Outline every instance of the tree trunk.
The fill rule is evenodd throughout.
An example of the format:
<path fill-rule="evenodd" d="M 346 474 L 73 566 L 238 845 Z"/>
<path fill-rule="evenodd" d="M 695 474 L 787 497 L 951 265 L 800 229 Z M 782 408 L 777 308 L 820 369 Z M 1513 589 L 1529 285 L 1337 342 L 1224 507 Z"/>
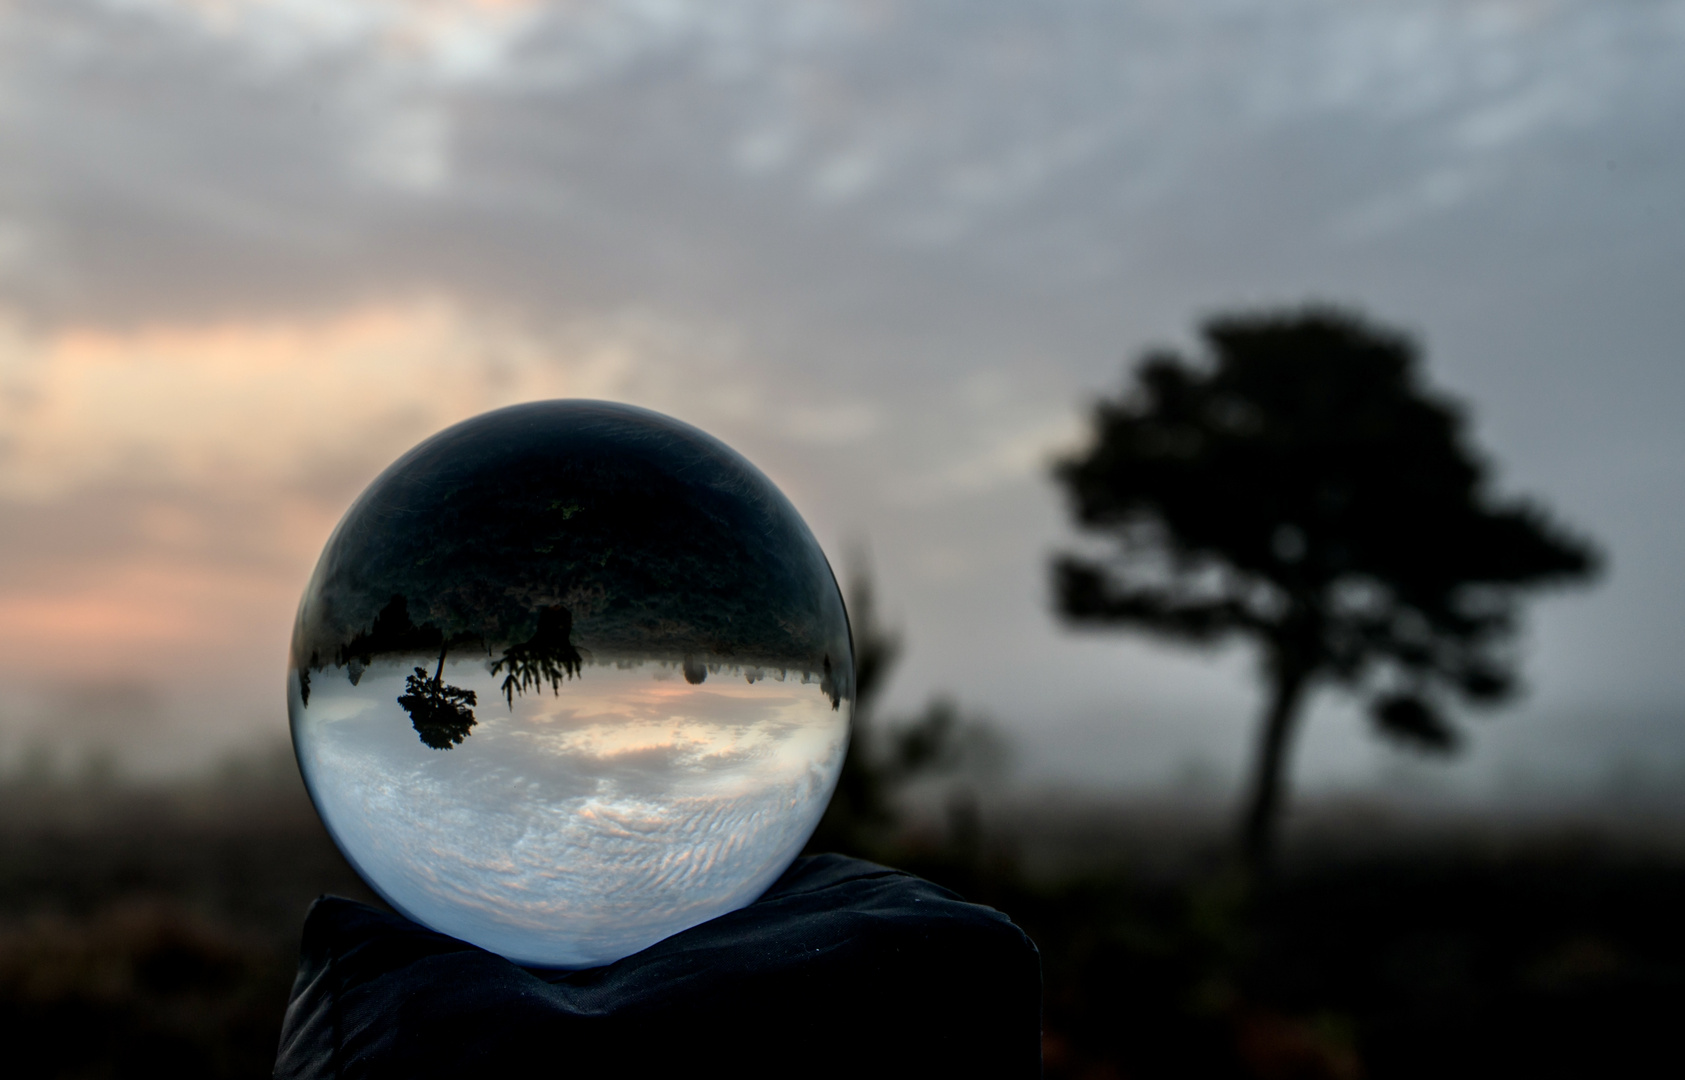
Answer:
<path fill-rule="evenodd" d="M 1299 706 L 1308 681 L 1307 674 L 1294 664 L 1277 663 L 1270 666 L 1270 703 L 1264 717 L 1252 785 L 1242 826 L 1242 856 L 1246 870 L 1256 879 L 1264 877 L 1269 871 L 1284 792 L 1284 774 Z"/>

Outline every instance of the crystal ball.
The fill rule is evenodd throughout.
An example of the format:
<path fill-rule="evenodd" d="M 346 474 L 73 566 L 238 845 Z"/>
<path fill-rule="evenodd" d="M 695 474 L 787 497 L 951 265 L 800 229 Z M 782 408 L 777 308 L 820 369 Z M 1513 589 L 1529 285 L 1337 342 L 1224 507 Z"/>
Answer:
<path fill-rule="evenodd" d="M 294 748 L 313 803 L 341 851 L 374 890 L 409 918 L 528 966 L 574 968 L 603 965 L 756 899 L 794 859 L 823 813 L 843 764 L 853 695 L 853 657 L 844 606 L 824 553 L 789 500 L 747 460 L 703 431 L 654 412 L 618 404 L 569 400 L 527 404 L 487 413 L 434 435 L 397 460 L 359 497 L 332 534 L 302 598 L 291 644 L 287 694 Z"/>

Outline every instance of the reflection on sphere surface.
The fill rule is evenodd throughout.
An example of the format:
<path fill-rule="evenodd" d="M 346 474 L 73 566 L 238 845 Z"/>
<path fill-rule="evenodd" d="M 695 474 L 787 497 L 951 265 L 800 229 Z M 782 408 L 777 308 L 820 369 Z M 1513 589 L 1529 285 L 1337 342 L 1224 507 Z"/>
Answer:
<path fill-rule="evenodd" d="M 295 748 L 313 800 L 338 845 L 370 884 L 404 914 L 530 966 L 585 967 L 609 962 L 755 899 L 794 858 L 825 808 L 842 762 L 853 695 L 852 658 L 841 598 L 822 552 L 792 506 L 760 472 L 724 445 L 691 427 L 648 411 L 600 402 L 556 401 L 507 408 L 455 426 L 416 447 L 371 484 L 335 530 L 306 591 L 294 631 L 288 696 Z"/>

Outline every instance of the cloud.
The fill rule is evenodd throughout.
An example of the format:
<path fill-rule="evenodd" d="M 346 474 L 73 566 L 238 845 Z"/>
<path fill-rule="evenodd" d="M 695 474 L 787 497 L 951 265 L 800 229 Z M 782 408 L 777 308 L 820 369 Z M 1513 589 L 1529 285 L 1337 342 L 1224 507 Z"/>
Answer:
<path fill-rule="evenodd" d="M 1033 7 L 875 0 L 512 3 L 280 0 L 32 0 L 7 9 L 0 146 L 15 163 L 0 184 L 9 245 L 41 267 L 19 291 L 33 309 L 102 321 L 144 313 L 336 306 L 393 286 L 549 309 L 609 290 L 618 304 L 730 285 L 742 266 L 786 264 L 811 240 L 789 222 L 841 222 L 854 243 L 966 248 L 1015 260 L 1025 273 L 1046 268 L 1023 255 L 1073 230 L 1092 245 L 1140 249 L 1156 220 L 1198 212 L 1201 191 L 1248 175 L 1229 155 L 1276 140 L 1313 139 L 1318 172 L 1339 182 L 1309 205 L 1276 181 L 1255 195 L 1286 227 L 1309 216 L 1331 227 L 1434 176 L 1490 178 L 1412 206 L 1440 215 L 1513 179 L 1530 146 L 1621 119 L 1623 101 L 1655 90 L 1652 62 L 1685 37 L 1678 0 L 1614 9 L 1539 0 L 1442 0 L 1130 3 L 1071 0 Z"/>
<path fill-rule="evenodd" d="M 308 493 L 317 474 L 344 461 L 381 465 L 422 437 L 460 419 L 512 402 L 555 397 L 599 397 L 638 401 L 679 413 L 786 414 L 776 424 L 798 438 L 832 441 L 860 436 L 874 423 L 871 408 L 859 402 L 806 403 L 757 384 L 719 332 L 634 309 L 542 327 L 470 312 L 445 300 L 361 307 L 323 318 L 150 325 L 123 331 L 73 325 L 42 333 L 25 332 L 14 322 L 0 340 L 0 422 L 8 436 L 0 466 L 0 495 L 16 500 L 44 499 L 97 484 L 192 487 L 251 483 Z"/>
<path fill-rule="evenodd" d="M 953 387 L 934 417 L 933 429 L 940 437 L 917 458 L 918 466 L 894 478 L 887 488 L 890 500 L 906 505 L 938 504 L 959 499 L 985 497 L 1003 487 L 1042 477 L 1058 450 L 1074 444 L 1080 435 L 1080 417 L 1064 402 L 1048 401 L 1035 391 L 1027 374 L 984 369 L 973 373 Z"/>

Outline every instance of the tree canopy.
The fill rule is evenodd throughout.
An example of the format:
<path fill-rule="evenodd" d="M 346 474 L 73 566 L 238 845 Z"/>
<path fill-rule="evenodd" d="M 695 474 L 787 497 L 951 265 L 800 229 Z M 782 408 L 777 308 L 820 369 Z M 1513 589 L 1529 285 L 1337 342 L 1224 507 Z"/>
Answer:
<path fill-rule="evenodd" d="M 1078 525 L 1110 541 L 1102 554 L 1061 554 L 1054 563 L 1054 584 L 1059 612 L 1076 623 L 1119 625 L 1196 643 L 1243 635 L 1259 645 L 1272 696 L 1250 818 L 1251 847 L 1266 847 L 1285 740 L 1303 693 L 1316 679 L 1335 679 L 1363 695 L 1381 731 L 1426 748 L 1451 749 L 1458 739 L 1445 711 L 1447 697 L 1480 703 L 1502 700 L 1517 686 L 1512 642 L 1519 597 L 1530 586 L 1585 577 L 1597 566 L 1592 546 L 1556 525 L 1536 502 L 1494 495 L 1488 465 L 1469 445 L 1465 409 L 1423 386 L 1418 349 L 1408 336 L 1337 308 L 1308 309 L 1215 317 L 1202 328 L 1208 357 L 1195 361 L 1167 349 L 1146 354 L 1124 392 L 1093 407 L 1090 445 L 1055 466 Z"/>

